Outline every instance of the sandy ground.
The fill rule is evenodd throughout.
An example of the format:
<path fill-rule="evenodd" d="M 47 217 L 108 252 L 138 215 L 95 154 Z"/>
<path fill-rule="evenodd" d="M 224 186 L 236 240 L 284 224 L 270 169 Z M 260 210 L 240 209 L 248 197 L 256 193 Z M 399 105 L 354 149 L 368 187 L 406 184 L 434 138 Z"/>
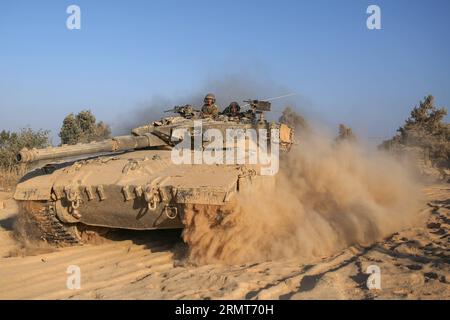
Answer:
<path fill-rule="evenodd" d="M 121 240 L 94 245 L 56 249 L 44 247 L 25 251 L 12 239 L 12 227 L 17 209 L 9 193 L 0 193 L 0 299 L 7 299 L 314 299 L 450 299 L 450 254 L 449 250 L 450 206 L 450 184 L 428 186 L 424 191 L 434 206 L 424 204 L 423 210 L 427 217 L 426 224 L 413 229 L 405 230 L 369 247 L 350 247 L 333 256 L 306 264 L 288 260 L 230 266 L 214 265 L 195 266 L 184 263 L 182 258 L 185 248 L 181 241 L 179 232 L 126 232 L 120 235 Z M 367 277 L 366 270 L 369 265 L 377 265 L 381 272 L 381 290 L 369 290 L 366 285 Z M 66 271 L 70 265 L 79 266 L 81 271 L 81 289 L 68 289 L 66 283 L 68 275 Z"/>

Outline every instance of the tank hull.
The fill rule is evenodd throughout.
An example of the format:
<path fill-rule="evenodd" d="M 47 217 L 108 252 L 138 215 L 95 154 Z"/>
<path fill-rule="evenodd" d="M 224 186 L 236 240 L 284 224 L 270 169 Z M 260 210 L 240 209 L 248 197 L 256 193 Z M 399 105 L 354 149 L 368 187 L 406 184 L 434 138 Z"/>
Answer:
<path fill-rule="evenodd" d="M 91 226 L 140 230 L 183 228 L 184 209 L 188 205 L 205 205 L 224 206 L 231 201 L 239 191 L 251 184 L 253 189 L 258 183 L 274 177 L 258 176 L 254 167 L 247 165 L 175 165 L 171 160 L 171 150 L 140 150 L 113 156 L 106 156 L 69 163 L 49 165 L 25 176 L 17 186 L 14 197 L 22 206 L 27 202 L 46 202 L 58 219 L 67 225 L 80 224 Z"/>

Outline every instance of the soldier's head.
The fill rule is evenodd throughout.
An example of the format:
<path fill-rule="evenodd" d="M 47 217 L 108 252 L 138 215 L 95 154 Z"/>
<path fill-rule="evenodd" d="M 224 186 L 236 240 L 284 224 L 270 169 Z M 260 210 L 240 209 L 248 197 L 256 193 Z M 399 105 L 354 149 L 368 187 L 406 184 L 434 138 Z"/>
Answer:
<path fill-rule="evenodd" d="M 236 114 L 240 111 L 240 107 L 238 103 L 236 102 L 231 102 L 229 106 L 231 113 L 231 114 L 235 115 Z"/>
<path fill-rule="evenodd" d="M 204 104 L 207 105 L 213 105 L 215 103 L 216 99 L 214 94 L 210 93 L 209 93 L 205 96 L 204 100 Z"/>

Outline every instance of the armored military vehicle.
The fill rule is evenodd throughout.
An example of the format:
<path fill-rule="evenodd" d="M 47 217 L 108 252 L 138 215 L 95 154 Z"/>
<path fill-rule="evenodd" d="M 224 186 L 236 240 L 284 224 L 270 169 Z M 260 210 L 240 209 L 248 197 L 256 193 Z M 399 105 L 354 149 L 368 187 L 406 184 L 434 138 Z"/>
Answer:
<path fill-rule="evenodd" d="M 82 235 L 86 230 L 125 229 L 143 230 L 183 228 L 183 217 L 186 206 L 193 205 L 223 206 L 233 199 L 237 193 L 247 188 L 254 188 L 262 179 L 274 179 L 269 175 L 261 175 L 262 164 L 241 162 L 231 164 L 219 161 L 212 164 L 202 163 L 195 154 L 207 149 L 212 142 L 211 138 L 197 131 L 199 122 L 204 133 L 211 129 L 224 138 L 230 129 L 241 130 L 254 129 L 258 135 L 265 135 L 266 140 L 286 152 L 293 142 L 293 130 L 286 125 L 265 120 L 263 114 L 270 109 L 270 101 L 251 100 L 247 102 L 249 110 L 236 117 L 221 115 L 216 118 L 203 118 L 201 112 L 189 105 L 176 107 L 170 111 L 177 114 L 134 129 L 130 135 L 116 137 L 103 141 L 30 150 L 23 149 L 16 158 L 21 163 L 33 163 L 35 168 L 23 177 L 17 186 L 14 197 L 19 204 L 21 221 L 25 221 L 25 233 L 33 234 L 45 241 L 61 245 L 68 244 L 80 244 L 86 241 Z M 189 156 L 193 163 L 174 161 L 174 151 L 180 152 L 182 144 L 189 147 Z M 248 136 L 244 134 L 244 140 L 248 140 Z M 192 143 L 196 138 L 199 144 Z M 226 148 L 220 145 L 218 150 Z"/>

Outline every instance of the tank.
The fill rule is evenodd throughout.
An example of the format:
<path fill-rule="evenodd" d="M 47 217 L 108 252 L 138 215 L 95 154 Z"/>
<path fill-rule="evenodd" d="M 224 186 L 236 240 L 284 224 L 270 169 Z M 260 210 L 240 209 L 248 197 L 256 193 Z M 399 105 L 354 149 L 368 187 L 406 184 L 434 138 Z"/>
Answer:
<path fill-rule="evenodd" d="M 19 219 L 27 236 L 33 236 L 50 243 L 64 245 L 81 244 L 87 241 L 86 234 L 100 230 L 120 229 L 147 230 L 184 228 L 183 219 L 186 208 L 190 206 L 207 206 L 219 209 L 234 199 L 238 193 L 246 189 L 257 188 L 259 184 L 273 182 L 273 174 L 268 173 L 268 165 L 247 161 L 255 149 L 251 147 L 251 143 L 266 144 L 268 155 L 275 147 L 283 152 L 288 151 L 293 143 L 293 129 L 283 124 L 264 120 L 264 112 L 271 110 L 269 101 L 249 100 L 249 110 L 232 116 L 223 114 L 214 119 L 207 117 L 190 105 L 175 107 L 168 111 L 176 114 L 131 130 L 131 135 L 114 137 L 103 141 L 38 149 L 23 149 L 17 156 L 18 162 L 31 164 L 36 168 L 26 174 L 18 183 L 14 196 L 20 207 Z M 224 157 L 212 163 L 205 163 L 202 152 L 208 151 L 215 155 L 230 152 L 235 155 L 239 146 L 238 141 L 246 141 L 243 158 L 229 162 Z M 232 132 L 233 145 L 224 144 Z M 182 153 L 185 158 L 174 157 Z"/>

